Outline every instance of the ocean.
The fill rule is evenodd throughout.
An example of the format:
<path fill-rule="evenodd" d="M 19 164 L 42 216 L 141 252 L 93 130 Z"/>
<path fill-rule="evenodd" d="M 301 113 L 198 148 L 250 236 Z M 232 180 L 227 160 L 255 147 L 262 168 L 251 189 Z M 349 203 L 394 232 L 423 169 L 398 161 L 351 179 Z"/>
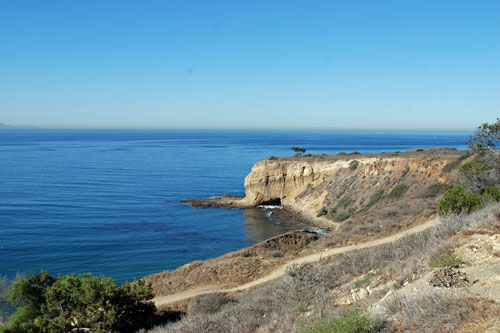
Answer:
<path fill-rule="evenodd" d="M 244 179 L 256 161 L 271 156 L 292 156 L 291 146 L 305 147 L 312 154 L 347 152 L 375 153 L 444 146 L 465 149 L 470 132 L 393 132 L 337 131 L 127 130 L 0 130 L 0 276 L 14 278 L 16 274 L 46 270 L 55 275 L 86 272 L 112 277 L 119 283 L 157 272 L 174 269 L 190 261 L 207 259 L 249 246 L 272 236 L 305 226 L 289 218 L 283 218 L 269 210 L 258 208 L 249 210 L 207 209 L 196 208 L 180 203 L 181 200 L 226 195 L 244 195 Z"/>

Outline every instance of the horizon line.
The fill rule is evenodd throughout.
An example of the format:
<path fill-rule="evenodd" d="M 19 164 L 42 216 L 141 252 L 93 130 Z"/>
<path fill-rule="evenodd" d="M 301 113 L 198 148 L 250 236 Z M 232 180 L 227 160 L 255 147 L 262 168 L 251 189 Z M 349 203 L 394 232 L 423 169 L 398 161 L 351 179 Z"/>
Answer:
<path fill-rule="evenodd" d="M 167 130 L 190 131 L 269 131 L 397 131 L 420 132 L 473 132 L 476 127 L 469 129 L 459 128 L 455 129 L 431 128 L 347 128 L 300 128 L 296 127 L 290 128 L 240 128 L 236 127 L 232 128 L 228 127 L 201 128 L 173 127 L 46 127 L 24 126 L 10 126 L 7 128 L 0 128 L 0 130 L 27 130 L 25 131 L 34 130 Z"/>
<path fill-rule="evenodd" d="M 333 127 L 329 128 L 325 127 L 280 127 L 282 128 L 274 127 L 263 128 L 253 127 L 170 127 L 99 127 L 40 127 L 29 125 L 8 125 L 4 123 L 0 123 L 0 125 L 4 125 L 6 127 L 0 127 L 0 130 L 82 130 L 178 130 L 193 131 L 197 130 L 204 131 L 225 131 L 223 130 L 230 131 L 412 131 L 416 132 L 418 131 L 429 132 L 433 131 L 448 132 L 471 132 L 475 130 L 477 126 L 473 126 L 469 129 L 461 128 L 404 128 L 356 127 Z"/>

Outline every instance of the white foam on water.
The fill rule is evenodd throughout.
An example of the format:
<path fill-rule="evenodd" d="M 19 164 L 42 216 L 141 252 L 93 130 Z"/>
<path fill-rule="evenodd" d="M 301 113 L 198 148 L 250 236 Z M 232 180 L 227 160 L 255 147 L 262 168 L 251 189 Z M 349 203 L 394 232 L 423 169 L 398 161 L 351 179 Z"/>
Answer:
<path fill-rule="evenodd" d="M 259 208 L 268 209 L 281 209 L 284 208 L 280 205 L 258 205 Z"/>

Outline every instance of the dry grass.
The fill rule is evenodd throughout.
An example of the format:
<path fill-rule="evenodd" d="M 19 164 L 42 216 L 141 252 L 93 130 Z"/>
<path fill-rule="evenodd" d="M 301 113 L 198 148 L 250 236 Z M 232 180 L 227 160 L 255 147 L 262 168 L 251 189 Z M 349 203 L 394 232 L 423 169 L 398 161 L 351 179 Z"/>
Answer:
<path fill-rule="evenodd" d="M 362 242 L 371 239 L 382 237 L 412 226 L 415 222 L 417 216 L 420 219 L 428 219 L 436 212 L 435 203 L 419 199 L 411 199 L 407 201 L 396 201 L 382 208 L 375 211 L 371 211 L 367 214 L 361 216 L 357 216 L 346 221 L 334 232 L 329 236 L 321 240 L 326 247 L 335 247 Z"/>
<path fill-rule="evenodd" d="M 397 295 L 384 304 L 385 312 L 386 324 L 389 329 L 394 332 L 451 332 L 462 326 L 476 310 L 475 305 L 476 301 L 473 299 L 460 297 L 442 293 L 436 290 L 432 290 L 412 297 L 406 297 L 402 295 Z"/>
<path fill-rule="evenodd" d="M 198 313 L 205 314 L 212 314 L 217 312 L 221 310 L 223 306 L 230 306 L 236 302 L 233 298 L 221 293 L 215 293 L 217 294 L 212 294 L 200 297 L 190 305 L 188 310 L 190 314 L 194 314 Z"/>
<path fill-rule="evenodd" d="M 194 313 L 175 323 L 156 328 L 152 332 L 293 332 L 313 326 L 314 322 L 328 314 L 340 311 L 334 305 L 341 291 L 352 286 L 352 282 L 370 271 L 379 269 L 385 278 L 390 280 L 396 288 L 405 281 L 429 269 L 429 259 L 450 246 L 449 238 L 460 231 L 471 229 L 484 223 L 496 219 L 495 214 L 499 207 L 495 205 L 468 216 L 450 216 L 443 219 L 439 225 L 420 233 L 411 235 L 393 243 L 375 247 L 362 251 L 339 256 L 326 263 L 318 265 L 305 265 L 292 267 L 283 278 L 248 293 L 236 296 L 230 306 L 223 305 L 214 313 Z M 388 328 L 397 329 L 398 325 L 409 330 L 428 327 L 432 331 L 442 329 L 452 329 L 468 318 L 468 314 L 476 311 L 469 299 L 457 300 L 435 294 L 426 294 L 417 299 L 400 298 L 387 305 L 385 314 Z M 307 315 L 294 309 L 302 302 Z M 433 318 L 429 324 L 424 322 L 425 315 Z M 439 319 L 431 317 L 440 313 Z M 466 313 L 461 318 L 458 313 Z"/>

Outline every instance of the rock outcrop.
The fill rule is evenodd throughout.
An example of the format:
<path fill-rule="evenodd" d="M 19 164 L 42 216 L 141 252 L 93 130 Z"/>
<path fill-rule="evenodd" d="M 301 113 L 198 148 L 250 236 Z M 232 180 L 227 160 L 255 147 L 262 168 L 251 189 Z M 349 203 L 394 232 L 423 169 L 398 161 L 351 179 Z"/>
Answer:
<path fill-rule="evenodd" d="M 232 201 L 233 205 L 241 207 L 252 207 L 269 204 L 279 204 L 302 215 L 318 224 L 327 225 L 333 221 L 345 220 L 346 216 L 360 215 L 375 205 L 373 196 L 378 192 L 381 199 L 388 198 L 388 194 L 399 185 L 407 198 L 423 198 L 429 186 L 436 184 L 443 184 L 443 188 L 449 183 L 453 182 L 453 173 L 443 172 L 443 167 L 461 156 L 463 152 L 452 150 L 434 150 L 419 154 L 415 153 L 367 155 L 320 156 L 267 159 L 257 162 L 245 180 L 246 197 Z M 384 205 L 391 204 L 391 200 L 386 200 Z"/>
<path fill-rule="evenodd" d="M 356 154 L 331 156 L 319 155 L 297 157 L 264 159 L 255 164 L 244 182 L 246 197 L 229 196 L 218 198 L 187 200 L 192 205 L 205 208 L 209 207 L 248 208 L 264 205 L 281 205 L 289 211 L 296 213 L 311 223 L 322 228 L 331 229 L 336 228 L 343 221 L 361 219 L 370 211 L 371 221 L 378 216 L 372 212 L 377 209 L 382 214 L 381 218 L 393 218 L 396 214 L 405 226 L 404 213 L 414 219 L 418 212 L 426 218 L 435 213 L 436 199 L 448 186 L 457 180 L 456 168 L 466 157 L 465 152 L 452 149 L 429 149 L 402 153 L 367 155 Z M 454 165 L 454 169 L 448 166 Z"/>

